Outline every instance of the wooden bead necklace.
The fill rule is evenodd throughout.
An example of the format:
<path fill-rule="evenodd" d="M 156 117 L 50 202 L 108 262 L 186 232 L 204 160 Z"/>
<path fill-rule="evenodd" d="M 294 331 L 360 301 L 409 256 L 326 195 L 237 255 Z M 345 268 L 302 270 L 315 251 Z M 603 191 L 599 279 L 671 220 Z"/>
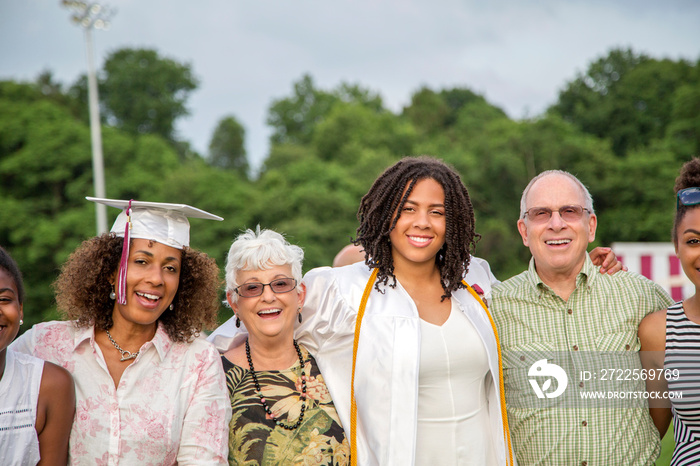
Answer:
<path fill-rule="evenodd" d="M 300 397 L 302 400 L 302 404 L 300 414 L 298 420 L 292 425 L 286 424 L 273 415 L 271 410 L 267 404 L 263 394 L 255 372 L 250 352 L 250 348 L 248 340 L 246 338 L 246 354 L 249 366 L 250 372 L 252 376 L 256 392 L 262 405 L 264 410 L 278 426 L 288 430 L 294 430 L 299 427 L 303 419 L 306 407 L 306 377 L 304 369 L 304 364 L 302 354 L 296 340 L 292 340 L 298 356 L 301 368 L 301 378 L 302 392 Z"/>

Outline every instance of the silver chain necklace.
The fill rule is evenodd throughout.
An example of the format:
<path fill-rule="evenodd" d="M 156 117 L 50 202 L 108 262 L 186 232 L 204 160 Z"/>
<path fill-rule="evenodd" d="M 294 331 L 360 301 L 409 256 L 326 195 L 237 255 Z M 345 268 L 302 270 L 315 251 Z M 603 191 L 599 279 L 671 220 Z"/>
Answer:
<path fill-rule="evenodd" d="M 108 338 L 115 348 L 120 352 L 122 356 L 120 360 L 121 362 L 136 358 L 140 353 L 140 351 L 133 353 L 129 351 L 123 350 L 112 337 L 109 331 L 110 330 L 106 330 L 106 335 L 107 333 Z"/>

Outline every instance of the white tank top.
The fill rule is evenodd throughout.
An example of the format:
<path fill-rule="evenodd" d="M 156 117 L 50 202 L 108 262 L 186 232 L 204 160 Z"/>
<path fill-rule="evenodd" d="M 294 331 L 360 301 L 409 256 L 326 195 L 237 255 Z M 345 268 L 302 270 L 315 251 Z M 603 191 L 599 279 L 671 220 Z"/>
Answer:
<path fill-rule="evenodd" d="M 38 397 L 43 370 L 44 361 L 35 357 L 15 352 L 8 348 L 6 352 L 6 364 L 4 373 L 0 382 L 0 465 L 24 466 L 28 465 L 35 466 L 40 459 L 38 438 L 35 426 Z"/>
<path fill-rule="evenodd" d="M 488 357 L 480 336 L 469 320 L 452 299 L 452 308 L 449 318 L 441 327 L 421 320 L 421 343 L 418 402 L 418 418 L 416 452 L 416 465 L 446 466 L 461 465 L 496 465 L 495 451 L 490 426 L 487 396 L 487 386 L 489 375 Z"/>

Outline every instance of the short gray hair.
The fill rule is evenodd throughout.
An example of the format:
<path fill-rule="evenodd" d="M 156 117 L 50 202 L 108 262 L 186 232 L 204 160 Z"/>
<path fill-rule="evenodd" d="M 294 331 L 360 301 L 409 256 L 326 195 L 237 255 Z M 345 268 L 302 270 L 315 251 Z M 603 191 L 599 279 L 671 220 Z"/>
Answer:
<path fill-rule="evenodd" d="M 590 214 L 594 214 L 593 201 L 591 194 L 585 185 L 575 176 L 568 172 L 560 170 L 548 170 L 543 172 L 542 172 L 536 176 L 531 180 L 523 191 L 520 203 L 520 219 L 523 218 L 527 209 L 526 200 L 528 194 L 532 187 L 538 180 L 551 175 L 557 175 L 566 177 L 572 180 L 580 189 L 584 195 L 585 199 L 585 203 L 584 207 L 590 211 Z"/>
<path fill-rule="evenodd" d="M 260 230 L 259 225 L 255 232 L 249 229 L 238 236 L 231 246 L 228 253 L 225 270 L 226 278 L 226 291 L 234 302 L 237 301 L 237 294 L 233 291 L 238 285 L 236 281 L 236 276 L 239 271 L 266 270 L 276 266 L 291 265 L 292 276 L 299 284 L 302 279 L 302 265 L 304 257 L 304 253 L 301 247 L 288 243 L 282 234 L 266 229 Z"/>

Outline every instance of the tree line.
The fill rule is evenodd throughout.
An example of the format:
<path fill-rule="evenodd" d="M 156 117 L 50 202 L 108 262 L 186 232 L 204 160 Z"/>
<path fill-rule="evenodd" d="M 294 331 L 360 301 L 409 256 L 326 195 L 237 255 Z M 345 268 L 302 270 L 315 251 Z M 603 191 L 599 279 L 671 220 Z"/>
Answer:
<path fill-rule="evenodd" d="M 386 109 L 380 94 L 359 84 L 343 83 L 332 89 L 320 89 L 309 74 L 293 83 L 290 94 L 272 101 L 266 119 L 273 130 L 269 152 L 257 177 L 251 177 L 244 147 L 245 131 L 233 114 L 222 118 L 212 134 L 208 154 L 199 154 L 173 131 L 177 120 L 188 113 L 187 98 L 198 84 L 191 66 L 160 55 L 156 50 L 126 48 L 109 54 L 99 74 L 99 82 L 107 197 L 187 203 L 225 217 L 224 222 L 193 223 L 192 246 L 213 256 L 222 268 L 229 245 L 241 230 L 259 225 L 282 232 L 306 251 L 305 269 L 330 264 L 335 254 L 354 237 L 358 202 L 379 173 L 404 155 L 430 154 L 443 159 L 459 170 L 473 200 L 480 240 L 475 254 L 488 259 L 497 277 L 504 279 L 526 268 L 529 254 L 516 231 L 520 194 L 530 178 L 542 170 L 558 168 L 572 172 L 590 187 L 599 221 L 596 246 L 618 241 L 668 241 L 675 201 L 671 187 L 682 163 L 700 154 L 700 61 L 657 59 L 626 49 L 615 49 L 589 63 L 587 70 L 563 84 L 556 103 L 536 117 L 516 121 L 467 86 L 443 89 L 419 88 L 399 113 Z M 0 197 L 3 203 L 0 226 L 0 244 L 11 252 L 24 272 L 27 291 L 24 320 L 29 324 L 57 317 L 51 284 L 69 254 L 95 231 L 94 206 L 83 199 L 93 191 L 86 77 L 82 76 L 69 86 L 56 82 L 48 70 L 32 82 L 0 81 Z M 110 208 L 109 225 L 118 212 Z"/>

